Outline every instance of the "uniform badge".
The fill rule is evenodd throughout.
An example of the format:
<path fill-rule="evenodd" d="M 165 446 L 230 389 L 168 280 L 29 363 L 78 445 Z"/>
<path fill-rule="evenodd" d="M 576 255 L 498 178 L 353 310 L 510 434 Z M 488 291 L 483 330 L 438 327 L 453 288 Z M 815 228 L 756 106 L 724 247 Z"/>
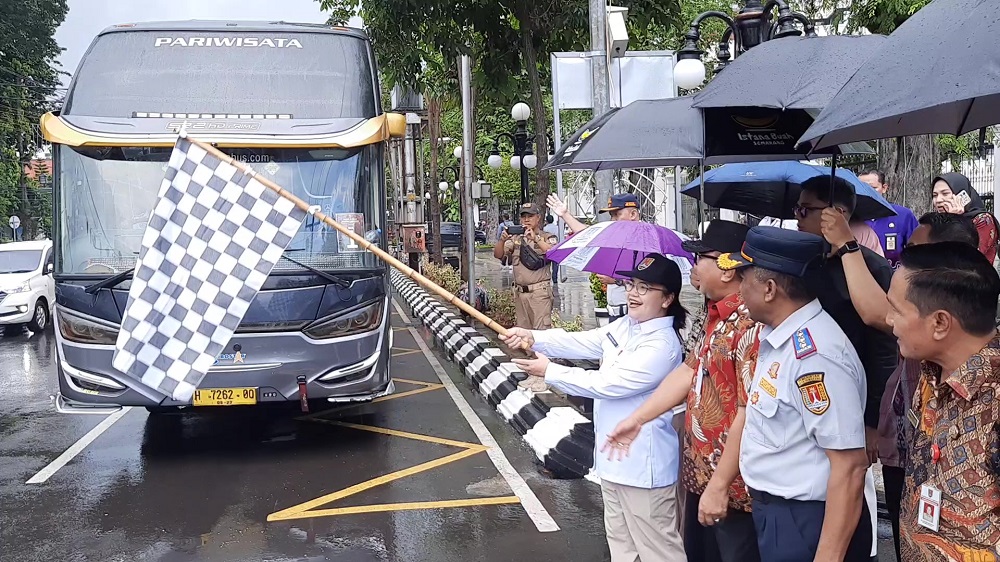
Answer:
<path fill-rule="evenodd" d="M 771 379 L 778 379 L 778 373 L 780 366 L 780 362 L 773 362 L 769 369 L 768 373 Z"/>
<path fill-rule="evenodd" d="M 640 262 L 636 268 L 639 272 L 640 271 L 644 270 L 651 266 L 654 262 L 654 258 L 650 257 L 647 257 Z"/>
<path fill-rule="evenodd" d="M 885 251 L 895 251 L 897 246 L 896 239 L 896 234 L 887 234 L 885 239 L 886 243 Z"/>
<path fill-rule="evenodd" d="M 770 383 L 767 379 L 762 378 L 760 381 L 759 386 L 762 389 L 773 398 L 777 398 L 777 390 L 775 386 Z"/>
<path fill-rule="evenodd" d="M 796 384 L 800 391 L 805 408 L 812 413 L 817 415 L 821 415 L 826 412 L 830 405 L 830 399 L 824 381 L 824 373 L 817 372 L 803 375 L 796 379 Z"/>
<path fill-rule="evenodd" d="M 793 339 L 793 343 L 796 359 L 802 359 L 814 355 L 817 351 L 814 341 L 808 329 L 804 328 L 797 331 L 794 335 Z"/>
<path fill-rule="evenodd" d="M 756 405 L 758 403 L 759 399 L 759 393 L 756 391 L 754 391 L 751 396 L 751 403 L 752 405 Z"/>

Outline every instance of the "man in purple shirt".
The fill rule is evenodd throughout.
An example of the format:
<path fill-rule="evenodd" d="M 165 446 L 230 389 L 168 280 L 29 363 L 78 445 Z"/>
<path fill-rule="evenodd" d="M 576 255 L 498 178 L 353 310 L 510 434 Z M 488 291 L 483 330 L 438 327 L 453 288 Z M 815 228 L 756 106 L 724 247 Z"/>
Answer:
<path fill-rule="evenodd" d="M 886 258 L 894 269 L 898 267 L 900 254 L 913 232 L 919 225 L 917 219 L 912 211 L 904 206 L 891 203 L 896 212 L 894 216 L 869 220 L 869 223 L 878 236 Z M 885 198 L 888 189 L 884 173 L 878 170 L 870 170 L 858 175 L 859 179 L 870 185 Z"/>

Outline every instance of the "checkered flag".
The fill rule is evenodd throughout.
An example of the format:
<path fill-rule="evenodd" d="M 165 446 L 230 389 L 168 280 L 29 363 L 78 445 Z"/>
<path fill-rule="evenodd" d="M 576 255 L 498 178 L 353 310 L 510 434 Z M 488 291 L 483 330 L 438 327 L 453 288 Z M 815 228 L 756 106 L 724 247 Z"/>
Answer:
<path fill-rule="evenodd" d="M 183 137 L 178 139 L 170 159 L 156 204 L 144 234 L 113 361 L 114 368 L 180 401 L 188 401 L 231 337 L 263 283 L 298 230 L 306 213 L 258 181 Z"/>

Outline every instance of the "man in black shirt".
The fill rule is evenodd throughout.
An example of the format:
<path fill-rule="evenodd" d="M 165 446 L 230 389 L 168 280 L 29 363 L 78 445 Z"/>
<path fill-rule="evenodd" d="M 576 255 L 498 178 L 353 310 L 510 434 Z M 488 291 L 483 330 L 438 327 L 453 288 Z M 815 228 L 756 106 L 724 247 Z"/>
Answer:
<path fill-rule="evenodd" d="M 848 252 L 861 252 L 873 277 L 884 290 L 888 291 L 893 271 L 886 259 L 853 241 L 839 248 L 833 248 L 822 268 L 817 268 L 807 276 L 807 283 L 818 297 L 823 308 L 831 315 L 853 344 L 865 369 L 867 392 L 865 414 L 866 440 L 870 462 L 877 462 L 877 431 L 881 398 L 884 391 L 886 382 L 895 369 L 898 359 L 898 349 L 895 337 L 865 324 L 852 303 L 841 257 Z M 834 178 L 831 197 L 831 176 L 820 176 L 804 182 L 795 212 L 799 230 L 822 236 L 821 214 L 824 209 L 832 205 L 849 219 L 856 206 L 856 194 L 849 181 L 838 177 Z"/>

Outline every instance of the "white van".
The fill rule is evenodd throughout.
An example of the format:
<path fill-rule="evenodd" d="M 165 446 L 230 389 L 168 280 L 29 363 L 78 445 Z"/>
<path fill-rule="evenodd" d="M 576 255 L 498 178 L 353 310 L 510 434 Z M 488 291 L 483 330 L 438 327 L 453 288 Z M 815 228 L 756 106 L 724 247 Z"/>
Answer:
<path fill-rule="evenodd" d="M 53 244 L 51 240 L 0 243 L 0 325 L 14 325 L 27 324 L 30 331 L 39 332 L 48 329 L 55 303 L 55 296 L 53 274 Z"/>

